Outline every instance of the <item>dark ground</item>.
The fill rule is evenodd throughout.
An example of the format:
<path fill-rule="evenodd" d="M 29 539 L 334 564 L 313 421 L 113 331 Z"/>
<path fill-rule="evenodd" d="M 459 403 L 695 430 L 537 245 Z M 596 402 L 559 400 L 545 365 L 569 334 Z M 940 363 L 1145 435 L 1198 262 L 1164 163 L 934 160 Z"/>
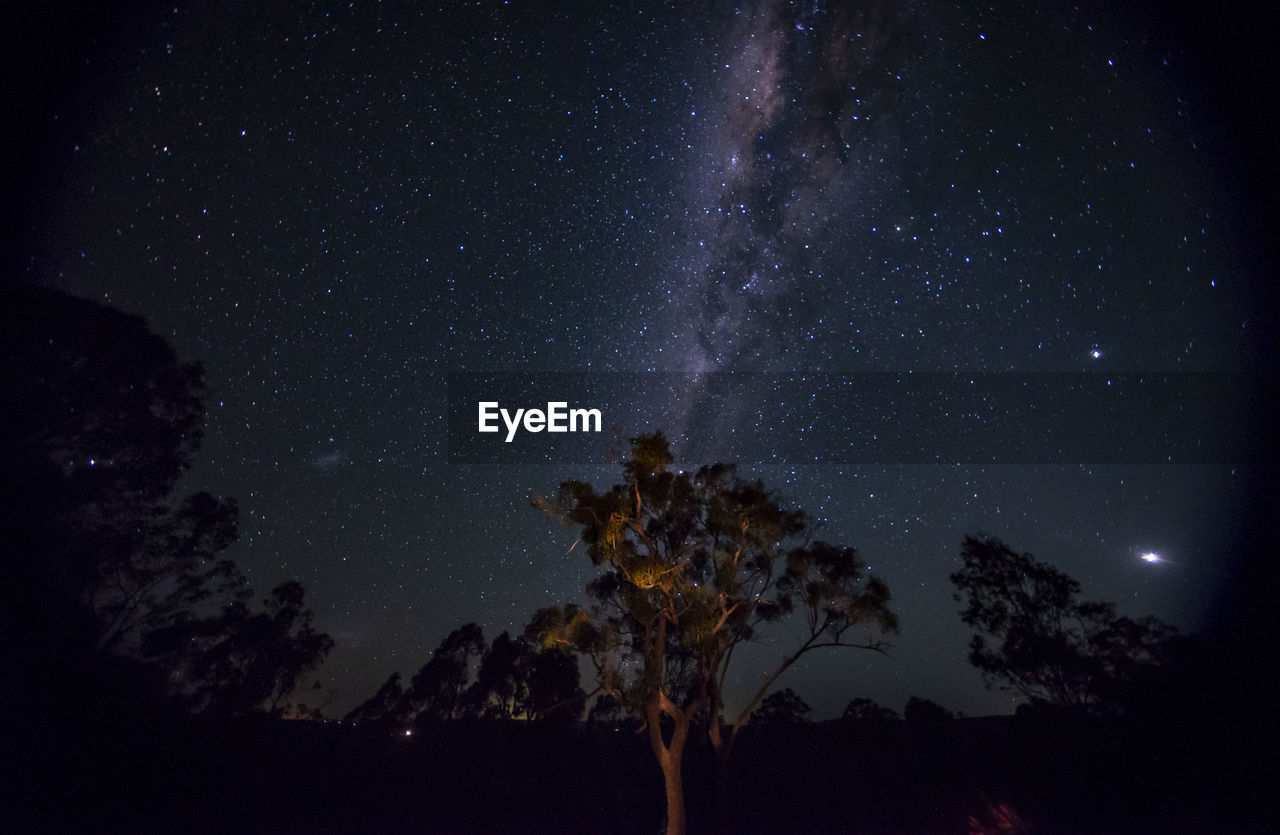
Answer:
<path fill-rule="evenodd" d="M 84 711 L 53 727 L 36 722 L 16 729 L 7 832 L 660 832 L 663 821 L 662 783 L 644 735 L 608 726 L 472 721 L 419 730 L 409 737 L 392 729 L 264 719 L 214 723 L 175 714 L 121 711 L 113 722 Z M 1247 753 L 1250 747 L 1238 723 L 1199 721 L 1085 720 L 1045 712 L 1017 716 L 855 725 L 839 721 L 747 730 L 735 753 L 736 832 L 1267 832 L 1274 789 L 1258 768 L 1266 752 Z M 684 763 L 691 832 L 715 830 L 710 751 L 692 745 Z"/>

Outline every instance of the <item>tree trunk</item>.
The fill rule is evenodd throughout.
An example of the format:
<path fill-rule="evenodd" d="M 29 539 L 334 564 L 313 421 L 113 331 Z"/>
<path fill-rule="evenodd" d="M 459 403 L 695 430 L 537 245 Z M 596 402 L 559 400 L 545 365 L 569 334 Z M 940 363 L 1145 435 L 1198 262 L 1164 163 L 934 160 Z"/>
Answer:
<path fill-rule="evenodd" d="M 727 725 L 717 716 L 712 721 L 709 735 L 713 750 L 714 758 L 717 804 L 717 831 L 723 835 L 734 831 L 733 806 L 730 792 L 731 782 L 731 754 L 735 737 L 735 726 Z"/>
<path fill-rule="evenodd" d="M 690 716 L 688 711 L 675 708 L 667 702 L 664 694 L 659 694 L 666 710 L 660 710 L 658 699 L 651 703 L 646 711 L 651 745 L 663 773 L 667 805 L 667 816 L 666 835 L 686 835 L 686 814 L 682 776 L 682 757 L 689 730 Z M 662 712 L 668 713 L 675 724 L 669 744 L 663 739 L 660 718 Z"/>
<path fill-rule="evenodd" d="M 667 803 L 667 816 L 666 835 L 685 835 L 686 829 L 686 814 L 684 798 L 680 759 L 674 756 L 660 757 L 660 764 L 663 769 Z"/>

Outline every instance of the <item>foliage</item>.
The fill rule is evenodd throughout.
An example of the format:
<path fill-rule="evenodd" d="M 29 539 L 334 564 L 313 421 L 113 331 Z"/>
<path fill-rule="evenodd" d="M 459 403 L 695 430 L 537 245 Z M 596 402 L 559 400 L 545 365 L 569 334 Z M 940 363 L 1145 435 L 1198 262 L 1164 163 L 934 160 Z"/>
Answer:
<path fill-rule="evenodd" d="M 400 726 L 408 723 L 408 718 L 402 715 L 400 711 L 404 696 L 400 672 L 394 672 L 379 688 L 374 695 L 346 714 L 342 721 L 353 725 L 366 724 L 378 724 Z"/>
<path fill-rule="evenodd" d="M 527 692 L 521 704 L 528 720 L 541 720 L 576 721 L 582 714 L 585 705 L 586 695 L 581 688 L 577 657 L 569 652 L 554 648 L 533 652 L 528 670 Z"/>
<path fill-rule="evenodd" d="M 600 494 L 584 482 L 566 481 L 554 497 L 534 499 L 536 505 L 554 517 L 579 528 L 591 562 L 606 569 L 587 589 L 597 605 L 585 610 L 573 605 L 538 612 L 532 626 L 547 644 L 571 647 L 596 660 L 604 688 L 616 697 L 644 700 L 660 688 L 678 703 L 701 698 L 719 709 L 728 653 L 740 643 L 756 638 L 761 628 L 793 614 L 803 618 L 807 631 L 805 650 L 823 646 L 883 647 L 883 636 L 896 630 L 896 620 L 887 607 L 888 589 L 878 578 L 864 578 L 856 551 L 809 539 L 812 527 L 803 512 L 786 506 L 760 483 L 743 481 L 729 465 L 706 466 L 693 473 L 668 471 L 673 459 L 665 438 L 659 433 L 632 439 L 632 458 L 623 469 L 628 481 Z M 848 639 L 853 626 L 869 626 L 871 637 L 856 644 Z M 639 662 L 648 656 L 662 663 L 645 669 Z"/>
<path fill-rule="evenodd" d="M 416 721 L 422 722 L 457 719 L 472 712 L 473 705 L 463 697 L 467 692 L 471 664 L 483 656 L 487 648 L 481 627 L 474 623 L 469 623 L 452 631 L 435 651 L 432 657 L 412 678 L 410 688 L 405 694 L 405 712 L 413 716 Z"/>
<path fill-rule="evenodd" d="M 759 706 L 752 714 L 750 720 L 753 725 L 791 725 L 806 721 L 811 709 L 797 693 L 789 687 L 770 694 L 762 700 Z"/>
<path fill-rule="evenodd" d="M 905 704 L 902 717 L 908 725 L 923 726 L 935 726 L 949 724 L 955 717 L 950 711 L 930 699 L 914 696 L 911 696 Z"/>
<path fill-rule="evenodd" d="M 601 692 L 596 699 L 588 713 L 587 720 L 588 724 L 599 724 L 617 728 L 626 727 L 633 729 L 640 727 L 640 720 L 636 713 L 626 705 L 607 693 Z"/>
<path fill-rule="evenodd" d="M 188 467 L 204 433 L 203 372 L 199 364 L 180 364 L 168 344 L 148 330 L 142 320 L 94 303 L 15 284 L 3 289 L 11 320 L 0 339 L 9 368 L 11 399 L 6 414 L 3 448 L 7 462 L 22 479 L 7 482 L 5 499 L 22 526 L 9 535 L 41 556 L 20 565 L 39 594 L 64 600 L 92 616 L 93 641 L 98 648 L 134 652 L 148 629 L 166 627 L 190 608 L 247 594 L 247 586 L 231 562 L 216 558 L 236 537 L 236 504 L 201 492 L 179 500 L 172 495 L 179 478 Z"/>
<path fill-rule="evenodd" d="M 467 623 L 450 633 L 404 689 L 399 672 L 393 674 L 372 697 L 344 716 L 344 722 L 385 725 L 392 727 L 476 718 L 545 720 L 549 719 L 578 720 L 587 697 L 580 687 L 576 658 L 559 649 L 537 649 L 524 638 L 514 638 L 504 631 L 489 645 L 479 624 Z"/>
<path fill-rule="evenodd" d="M 842 714 L 842 720 L 846 722 L 878 726 L 894 724 L 901 721 L 902 717 L 894 710 L 882 706 L 871 699 L 858 697 L 850 700 Z"/>
<path fill-rule="evenodd" d="M 192 711 L 223 715 L 241 715 L 260 711 L 279 716 L 291 706 L 285 701 L 305 674 L 319 666 L 334 644 L 329 635 L 314 631 L 312 613 L 304 608 L 305 590 L 299 582 L 291 581 L 276 586 L 261 612 L 253 613 L 240 599 L 228 605 L 218 615 L 204 618 L 184 617 L 168 626 L 148 633 L 143 648 L 147 657 L 164 660 L 174 690 Z"/>
<path fill-rule="evenodd" d="M 528 683 L 532 653 L 527 644 L 503 632 L 497 637 L 484 655 L 478 670 L 476 683 L 469 688 L 467 700 L 480 715 L 493 718 L 511 719 L 519 705 L 527 699 L 529 688 Z"/>
<path fill-rule="evenodd" d="M 950 576 L 958 592 L 954 598 L 967 604 L 960 617 L 974 630 L 968 659 L 980 670 L 987 685 L 1015 691 L 1032 701 L 1092 711 L 1112 709 L 1123 691 L 1163 660 L 1175 630 L 1155 617 L 1133 619 L 1116 615 L 1115 604 L 1077 600 L 1081 587 L 1075 579 L 1026 553 L 1017 553 L 999 539 L 966 537 L 962 546 L 963 569 Z"/>
<path fill-rule="evenodd" d="M 24 590 L 5 610 L 8 615 L 64 643 L 65 651 L 108 653 L 159 668 L 170 689 L 190 707 L 241 712 L 255 704 L 279 711 L 289 688 L 324 657 L 333 642 L 313 629 L 298 583 L 278 587 L 262 613 L 252 614 L 246 604 L 252 590 L 232 561 L 219 556 L 237 538 L 236 502 L 201 492 L 184 497 L 175 494 L 180 477 L 189 467 L 204 435 L 203 372 L 198 364 L 179 363 L 170 345 L 148 330 L 143 320 L 88 301 L 29 286 L 5 284 L 0 295 L 11 320 L 0 335 L 9 400 L 0 445 L 9 467 L 2 498 L 11 512 L 3 534 L 16 555 L 12 588 Z"/>

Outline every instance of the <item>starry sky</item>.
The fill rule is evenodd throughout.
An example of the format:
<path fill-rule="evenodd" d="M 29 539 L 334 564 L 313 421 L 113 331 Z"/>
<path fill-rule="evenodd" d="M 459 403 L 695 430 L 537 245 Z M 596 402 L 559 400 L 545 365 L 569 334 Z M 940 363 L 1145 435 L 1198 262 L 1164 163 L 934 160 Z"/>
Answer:
<path fill-rule="evenodd" d="M 1197 631 L 1229 611 L 1246 556 L 1236 537 L 1258 512 L 1263 476 L 1255 403 L 1275 321 L 1267 188 L 1276 178 L 1246 95 L 1275 54 L 1246 39 L 1246 12 L 1225 24 L 1137 5 L 1106 11 L 1057 4 L 835 3 L 656 4 L 648 3 L 271 4 L 216 9 L 180 1 L 161 6 L 120 6 L 80 19 L 57 7 L 28 21 L 31 123 L 9 127 L 29 149 L 14 268 L 19 276 L 137 313 L 207 372 L 209 436 L 186 485 L 236 497 L 242 535 L 231 551 L 262 593 L 285 577 L 303 580 L 320 626 L 338 643 L 321 674 L 335 715 L 363 700 L 394 670 L 411 676 L 450 630 L 466 621 L 518 632 L 536 608 L 578 600 L 593 571 L 568 532 L 530 509 L 529 498 L 572 476 L 611 485 L 613 436 L 665 429 L 683 467 L 726 456 L 823 522 L 822 538 L 854 546 L 891 588 L 903 628 L 887 658 L 853 652 L 810 656 L 785 679 L 825 718 L 859 695 L 898 709 L 913 694 L 974 715 L 1012 711 L 1009 695 L 987 691 L 965 659 L 967 639 L 949 583 L 964 533 L 992 533 L 1079 578 L 1087 595 Z M 1103 448 L 1078 438 L 1003 457 L 956 444 L 951 408 L 921 419 L 891 405 L 964 379 L 1031 381 L 1046 410 L 1067 404 L 1071 425 L 1090 424 L 1095 402 L 1072 395 L 1101 381 L 1160 380 L 1160 407 L 1097 413 Z M 553 452 L 523 438 L 526 454 L 450 441 L 450 414 L 475 409 L 458 383 L 537 378 L 558 398 L 603 408 L 606 433 L 565 438 Z M 785 630 L 738 665 L 744 692 L 793 640 Z M 850 443 L 880 425 L 930 430 L 871 453 Z M 1178 413 L 1182 434 L 1130 455 L 1126 439 L 1157 435 Z M 968 416 L 983 425 L 1013 408 L 998 397 Z"/>

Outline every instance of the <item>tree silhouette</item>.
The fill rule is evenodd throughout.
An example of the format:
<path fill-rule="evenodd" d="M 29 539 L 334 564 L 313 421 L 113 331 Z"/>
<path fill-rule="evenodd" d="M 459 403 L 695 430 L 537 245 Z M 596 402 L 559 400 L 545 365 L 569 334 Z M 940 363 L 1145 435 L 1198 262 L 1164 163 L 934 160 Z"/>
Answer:
<path fill-rule="evenodd" d="M 625 726 L 632 729 L 640 727 L 640 721 L 635 712 L 630 706 L 607 693 L 601 692 L 593 704 L 588 714 L 587 720 L 589 724 L 611 725 L 618 729 Z"/>
<path fill-rule="evenodd" d="M 284 700 L 296 689 L 303 675 L 319 666 L 333 646 L 332 638 L 313 629 L 313 614 L 304 608 L 305 588 L 295 580 L 278 585 L 264 604 L 264 612 L 253 613 L 238 599 L 217 615 L 205 618 L 190 616 L 147 634 L 143 648 L 145 656 L 164 660 L 173 689 L 192 711 L 227 716 L 264 712 L 278 716 L 290 707 Z"/>
<path fill-rule="evenodd" d="M 705 466 L 695 472 L 671 471 L 673 459 L 666 437 L 659 433 L 632 438 L 630 459 L 623 464 L 623 482 L 602 493 L 582 481 L 564 481 L 555 496 L 534 498 L 535 506 L 577 529 L 590 561 L 604 571 L 586 587 L 595 604 L 587 610 L 571 605 L 539 613 L 531 626 L 547 645 L 577 649 L 593 661 L 602 690 L 629 705 L 645 718 L 651 747 L 665 778 L 668 833 L 685 831 L 685 804 L 681 769 L 683 753 L 694 718 L 703 715 L 716 759 L 722 822 L 728 813 L 728 768 L 735 732 L 776 681 L 802 655 L 823 647 L 882 648 L 883 635 L 896 630 L 896 619 L 888 608 L 889 590 L 879 579 L 864 577 L 856 551 L 812 540 L 812 524 L 802 511 L 788 506 L 759 482 L 741 480 L 731 465 Z M 804 629 L 800 647 L 787 654 L 732 721 L 725 720 L 724 687 L 738 645 L 758 638 L 762 628 L 794 615 Z M 852 640 L 855 628 L 869 629 L 863 640 Z"/>
<path fill-rule="evenodd" d="M 43 650 L 50 659 L 104 652 L 160 668 L 167 686 L 189 706 L 204 709 L 218 703 L 234 714 L 257 704 L 277 710 L 298 678 L 322 660 L 332 643 L 312 628 L 300 584 L 285 584 L 267 601 L 265 613 L 253 615 L 245 604 L 252 590 L 233 562 L 218 556 L 236 539 L 236 502 L 200 492 L 183 498 L 174 494 L 180 477 L 189 467 L 204 433 L 203 374 L 200 365 L 179 363 L 170 345 L 148 330 L 143 320 L 88 301 L 29 286 L 5 284 L 0 297 L 11 317 L 0 335 L 8 402 L 0 445 L 6 460 L 4 537 L 14 553 L 10 588 L 23 590 L 3 610 L 18 631 L 34 630 L 62 646 Z"/>
<path fill-rule="evenodd" d="M 842 714 L 842 719 L 847 722 L 869 726 L 881 726 L 890 725 L 901 721 L 902 717 L 894 710 L 882 706 L 871 699 L 859 697 L 850 700 Z"/>
<path fill-rule="evenodd" d="M 580 685 L 580 673 L 576 656 L 559 648 L 549 648 L 531 653 L 528 670 L 527 693 L 523 705 L 526 717 L 531 720 L 577 721 L 581 715 L 585 704 L 586 696 Z"/>
<path fill-rule="evenodd" d="M 750 721 L 754 724 L 771 726 L 796 724 L 805 721 L 812 708 L 791 688 L 785 688 L 770 694 L 761 701 L 759 707 L 752 713 Z"/>
<path fill-rule="evenodd" d="M 85 577 L 91 581 L 82 591 L 83 604 L 92 612 L 99 627 L 95 645 L 101 650 L 137 651 L 149 631 L 170 630 L 189 620 L 193 609 L 224 601 L 244 602 L 253 593 L 233 561 L 216 557 L 235 540 L 237 510 L 234 500 L 220 500 L 202 492 L 183 499 L 173 508 L 156 503 L 136 514 L 106 512 L 102 518 L 86 525 L 81 532 L 97 539 L 97 563 Z"/>
<path fill-rule="evenodd" d="M 510 719 L 521 717 L 530 720 L 561 719 L 575 722 L 581 715 L 586 697 L 580 686 L 576 657 L 558 648 L 535 650 L 525 638 L 514 638 L 504 631 L 489 645 L 480 626 L 470 622 L 450 632 L 404 690 L 399 672 L 393 674 L 372 697 L 348 713 L 343 720 L 355 724 L 382 724 L 398 730 L 409 724 L 425 724 L 468 718 Z"/>
<path fill-rule="evenodd" d="M 987 685 L 1018 692 L 1030 701 L 1092 711 L 1113 709 L 1122 691 L 1162 660 L 1175 630 L 1154 616 L 1136 620 L 1116 615 L 1114 603 L 1079 601 L 1080 584 L 1068 575 L 1026 553 L 1017 553 L 999 539 L 966 536 L 962 547 L 963 569 L 950 576 L 957 589 L 956 600 L 968 603 L 960 616 L 974 631 L 970 644 L 969 660 L 981 671 Z"/>
<path fill-rule="evenodd" d="M 173 614 L 222 594 L 248 591 L 231 564 L 214 557 L 236 537 L 236 504 L 201 493 L 178 501 L 171 494 L 203 439 L 203 369 L 197 364 L 180 364 L 168 344 L 148 330 L 143 320 L 88 301 L 24 285 L 6 285 L 0 291 L 10 319 L 0 336 L 10 397 L 4 420 L 3 447 L 8 473 L 4 499 L 10 511 L 8 541 L 31 554 L 13 567 L 27 575 L 22 587 L 47 601 L 59 600 L 92 616 L 93 643 L 100 649 L 136 649 L 146 628 L 163 625 Z"/>
<path fill-rule="evenodd" d="M 907 724 L 923 727 L 934 727 L 948 724 L 955 718 L 951 712 L 937 703 L 929 699 L 915 696 L 911 696 L 905 704 L 903 712 L 903 718 Z"/>
<path fill-rule="evenodd" d="M 346 714 L 341 721 L 355 725 L 366 724 L 387 725 L 396 728 L 408 723 L 409 718 L 403 715 L 404 695 L 400 672 L 395 672 L 381 685 L 374 695 Z"/>
<path fill-rule="evenodd" d="M 532 660 L 532 654 L 527 644 L 503 631 L 493 642 L 485 653 L 479 667 L 475 684 L 470 687 L 466 701 L 480 714 L 487 717 L 509 719 L 516 713 L 527 698 L 529 670 Z"/>
<path fill-rule="evenodd" d="M 468 689 L 471 664 L 483 657 L 487 646 L 481 627 L 474 623 L 467 623 L 451 632 L 434 652 L 432 657 L 411 680 L 411 686 L 404 696 L 404 712 L 419 723 L 457 719 L 472 712 L 480 706 L 471 701 L 477 697 L 476 691 Z"/>

